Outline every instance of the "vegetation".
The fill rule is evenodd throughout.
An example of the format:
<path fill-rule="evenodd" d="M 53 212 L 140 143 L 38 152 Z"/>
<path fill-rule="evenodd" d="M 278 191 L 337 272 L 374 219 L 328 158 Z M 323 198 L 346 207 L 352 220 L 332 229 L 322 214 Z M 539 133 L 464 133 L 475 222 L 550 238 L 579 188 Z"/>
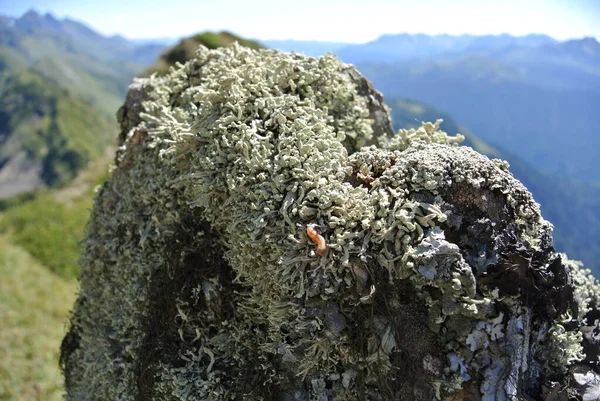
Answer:
<path fill-rule="evenodd" d="M 507 162 L 488 158 L 455 142 L 460 139 L 438 131 L 439 123 L 393 133 L 381 98 L 357 71 L 329 55 L 318 59 L 233 45 L 223 50 L 200 50 L 184 70 L 152 79 L 133 89 L 125 108 L 146 100 L 144 112 L 121 113 L 122 139 L 141 120 L 147 135 L 137 133 L 122 144 L 113 175 L 98 196 L 82 246 L 80 294 L 61 353 L 69 400 L 131 400 L 162 399 L 212 400 L 319 399 L 358 400 L 541 399 L 552 386 L 558 400 L 577 393 L 590 400 L 592 391 L 579 391 L 573 380 L 597 361 L 598 345 L 589 345 L 590 317 L 599 315 L 600 288 L 585 272 L 552 249 L 551 226 L 541 218 L 539 206 L 523 185 L 509 174 Z M 372 139 L 381 146 L 362 147 Z"/>
<path fill-rule="evenodd" d="M 37 194 L 34 199 L 7 209 L 0 216 L 0 231 L 9 234 L 12 241 L 27 251 L 49 270 L 61 277 L 71 279 L 76 277 L 78 273 L 78 261 L 80 250 L 78 243 L 82 237 L 91 206 L 91 199 L 86 197 L 74 202 L 67 204 L 58 201 L 48 192 Z"/>
<path fill-rule="evenodd" d="M 57 401 L 62 400 L 63 388 L 63 381 L 58 365 L 58 355 L 60 344 L 65 332 L 65 323 L 67 314 L 74 302 L 77 285 L 74 281 L 64 279 L 53 274 L 24 250 L 14 245 L 8 237 L 0 236 L 0 339 L 0 401 Z"/>
<path fill-rule="evenodd" d="M 87 167 L 89 162 L 95 160 L 104 154 L 105 150 L 111 143 L 116 131 L 116 124 L 88 103 L 72 96 L 67 91 L 49 83 L 40 75 L 30 69 L 26 69 L 16 74 L 8 75 L 5 80 L 4 88 L 0 88 L 0 125 L 5 144 L 0 150 L 0 163 L 9 159 L 20 151 L 24 151 L 29 159 L 39 161 L 42 166 L 41 177 L 44 183 L 49 186 L 64 184 L 70 180 Z"/>
<path fill-rule="evenodd" d="M 78 260 L 80 256 L 79 244 L 89 217 L 95 187 L 104 182 L 107 176 L 107 160 L 102 158 L 67 186 L 57 190 L 27 192 L 0 201 L 0 323 L 0 401 L 23 400 L 56 401 L 61 400 L 64 392 L 62 375 L 58 366 L 58 354 L 65 329 L 68 313 L 73 304 L 78 286 L 75 279 L 79 272 Z"/>

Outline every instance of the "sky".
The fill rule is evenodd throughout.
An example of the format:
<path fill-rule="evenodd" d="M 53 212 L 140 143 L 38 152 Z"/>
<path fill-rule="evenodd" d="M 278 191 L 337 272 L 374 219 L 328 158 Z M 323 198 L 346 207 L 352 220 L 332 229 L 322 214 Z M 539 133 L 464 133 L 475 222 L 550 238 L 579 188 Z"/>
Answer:
<path fill-rule="evenodd" d="M 590 36 L 600 40 L 600 0 L 361 0 L 304 0 L 291 2 L 271 0 L 103 0 L 0 0 L 0 14 L 17 18 L 31 8 L 42 13 L 49 12 L 59 19 L 67 17 L 83 22 L 103 34 L 120 34 L 130 39 L 161 38 L 177 38 L 208 30 L 227 30 L 245 37 L 255 39 L 291 39 L 362 43 L 374 40 L 383 34 L 406 33 L 446 34 L 496 34 L 507 33 L 520 36 L 532 33 L 543 33 L 560 40 Z"/>

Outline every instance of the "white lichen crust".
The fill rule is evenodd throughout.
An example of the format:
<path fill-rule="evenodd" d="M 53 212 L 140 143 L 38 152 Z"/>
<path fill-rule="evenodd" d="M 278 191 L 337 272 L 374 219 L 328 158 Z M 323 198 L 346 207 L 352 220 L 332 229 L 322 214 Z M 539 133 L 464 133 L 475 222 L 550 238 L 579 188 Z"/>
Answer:
<path fill-rule="evenodd" d="M 439 131 L 439 124 L 425 123 L 417 130 L 403 130 L 396 136 L 374 138 L 367 97 L 359 94 L 346 66 L 330 55 L 316 59 L 268 50 L 252 50 L 235 45 L 221 50 L 200 49 L 193 60 L 172 70 L 169 75 L 138 81 L 135 91 L 143 98 L 143 113 L 122 112 L 123 140 L 112 176 L 99 192 L 83 246 L 81 292 L 62 354 L 69 400 L 325 400 L 444 399 L 457 392 L 470 392 L 485 400 L 516 400 L 519 395 L 536 393 L 547 380 L 560 381 L 573 364 L 584 359 L 581 332 L 565 319 L 583 320 L 598 292 L 596 283 L 571 264 L 568 269 L 551 247 L 551 226 L 545 222 L 529 192 L 509 173 L 507 164 L 455 145 L 461 139 Z M 327 251 L 320 256 L 306 228 L 313 227 L 327 242 Z"/>

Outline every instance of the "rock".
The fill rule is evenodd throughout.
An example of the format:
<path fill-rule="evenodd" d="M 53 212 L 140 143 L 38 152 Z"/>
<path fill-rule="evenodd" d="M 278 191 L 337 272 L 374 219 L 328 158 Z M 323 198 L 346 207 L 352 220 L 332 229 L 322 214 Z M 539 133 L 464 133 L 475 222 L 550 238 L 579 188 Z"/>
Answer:
<path fill-rule="evenodd" d="M 81 288 L 61 355 L 69 400 L 433 400 L 486 400 L 541 399 L 544 390 L 567 386 L 574 368 L 586 363 L 581 328 L 598 304 L 598 285 L 589 273 L 552 249 L 551 225 L 541 217 L 539 207 L 525 187 L 510 174 L 506 164 L 455 144 L 461 139 L 439 131 L 439 124 L 426 123 L 417 130 L 402 130 L 393 137 L 382 97 L 355 69 L 328 55 L 318 59 L 268 50 L 253 50 L 235 45 L 221 50 L 200 49 L 192 60 L 165 76 L 136 81 L 120 114 L 121 142 L 112 176 L 98 193 L 83 245 Z M 317 250 L 313 239 L 328 243 Z"/>

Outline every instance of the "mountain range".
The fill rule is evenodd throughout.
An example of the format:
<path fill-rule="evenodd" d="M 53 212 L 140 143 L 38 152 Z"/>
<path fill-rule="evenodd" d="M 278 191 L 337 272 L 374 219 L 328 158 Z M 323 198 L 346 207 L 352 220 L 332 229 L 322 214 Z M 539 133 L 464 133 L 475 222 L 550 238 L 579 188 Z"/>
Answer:
<path fill-rule="evenodd" d="M 391 108 L 396 128 L 418 125 L 420 121 L 444 119 L 443 129 L 452 134 L 459 132 L 466 134 L 468 145 L 489 156 L 508 160 L 516 177 L 523 181 L 541 203 L 544 216 L 554 223 L 557 248 L 585 261 L 589 267 L 597 267 L 600 246 L 589 240 L 600 236 L 600 183 L 597 151 L 600 145 L 593 118 L 600 106 L 598 43 L 592 38 L 559 42 L 545 35 L 511 36 L 386 35 L 370 43 L 358 45 L 331 42 L 249 41 L 228 32 L 206 32 L 183 39 L 168 48 L 163 40 L 131 41 L 119 36 L 104 37 L 80 22 L 29 12 L 19 18 L 0 17 L 0 177 L 0 197 L 24 191 L 68 182 L 109 149 L 116 132 L 114 113 L 122 102 L 129 82 L 135 75 L 166 72 L 171 65 L 188 60 L 199 44 L 212 48 L 238 41 L 255 48 L 263 46 L 302 51 L 315 56 L 328 50 L 335 51 L 344 61 L 356 63 L 361 71 L 383 92 Z"/>
<path fill-rule="evenodd" d="M 600 181 L 600 170 L 598 166 L 600 143 L 595 117 L 600 109 L 600 45 L 594 37 L 560 42 L 545 35 L 531 35 L 520 37 L 505 35 L 472 36 L 424 35 L 385 35 L 370 43 L 341 46 L 334 44 L 331 49 L 344 61 L 356 65 L 386 97 L 417 99 L 449 113 L 487 141 L 498 143 L 529 162 L 541 171 L 586 181 Z M 308 42 L 296 42 L 297 50 L 307 49 L 311 52 L 318 48 Z M 294 44 L 287 41 L 281 49 L 294 50 Z"/>

